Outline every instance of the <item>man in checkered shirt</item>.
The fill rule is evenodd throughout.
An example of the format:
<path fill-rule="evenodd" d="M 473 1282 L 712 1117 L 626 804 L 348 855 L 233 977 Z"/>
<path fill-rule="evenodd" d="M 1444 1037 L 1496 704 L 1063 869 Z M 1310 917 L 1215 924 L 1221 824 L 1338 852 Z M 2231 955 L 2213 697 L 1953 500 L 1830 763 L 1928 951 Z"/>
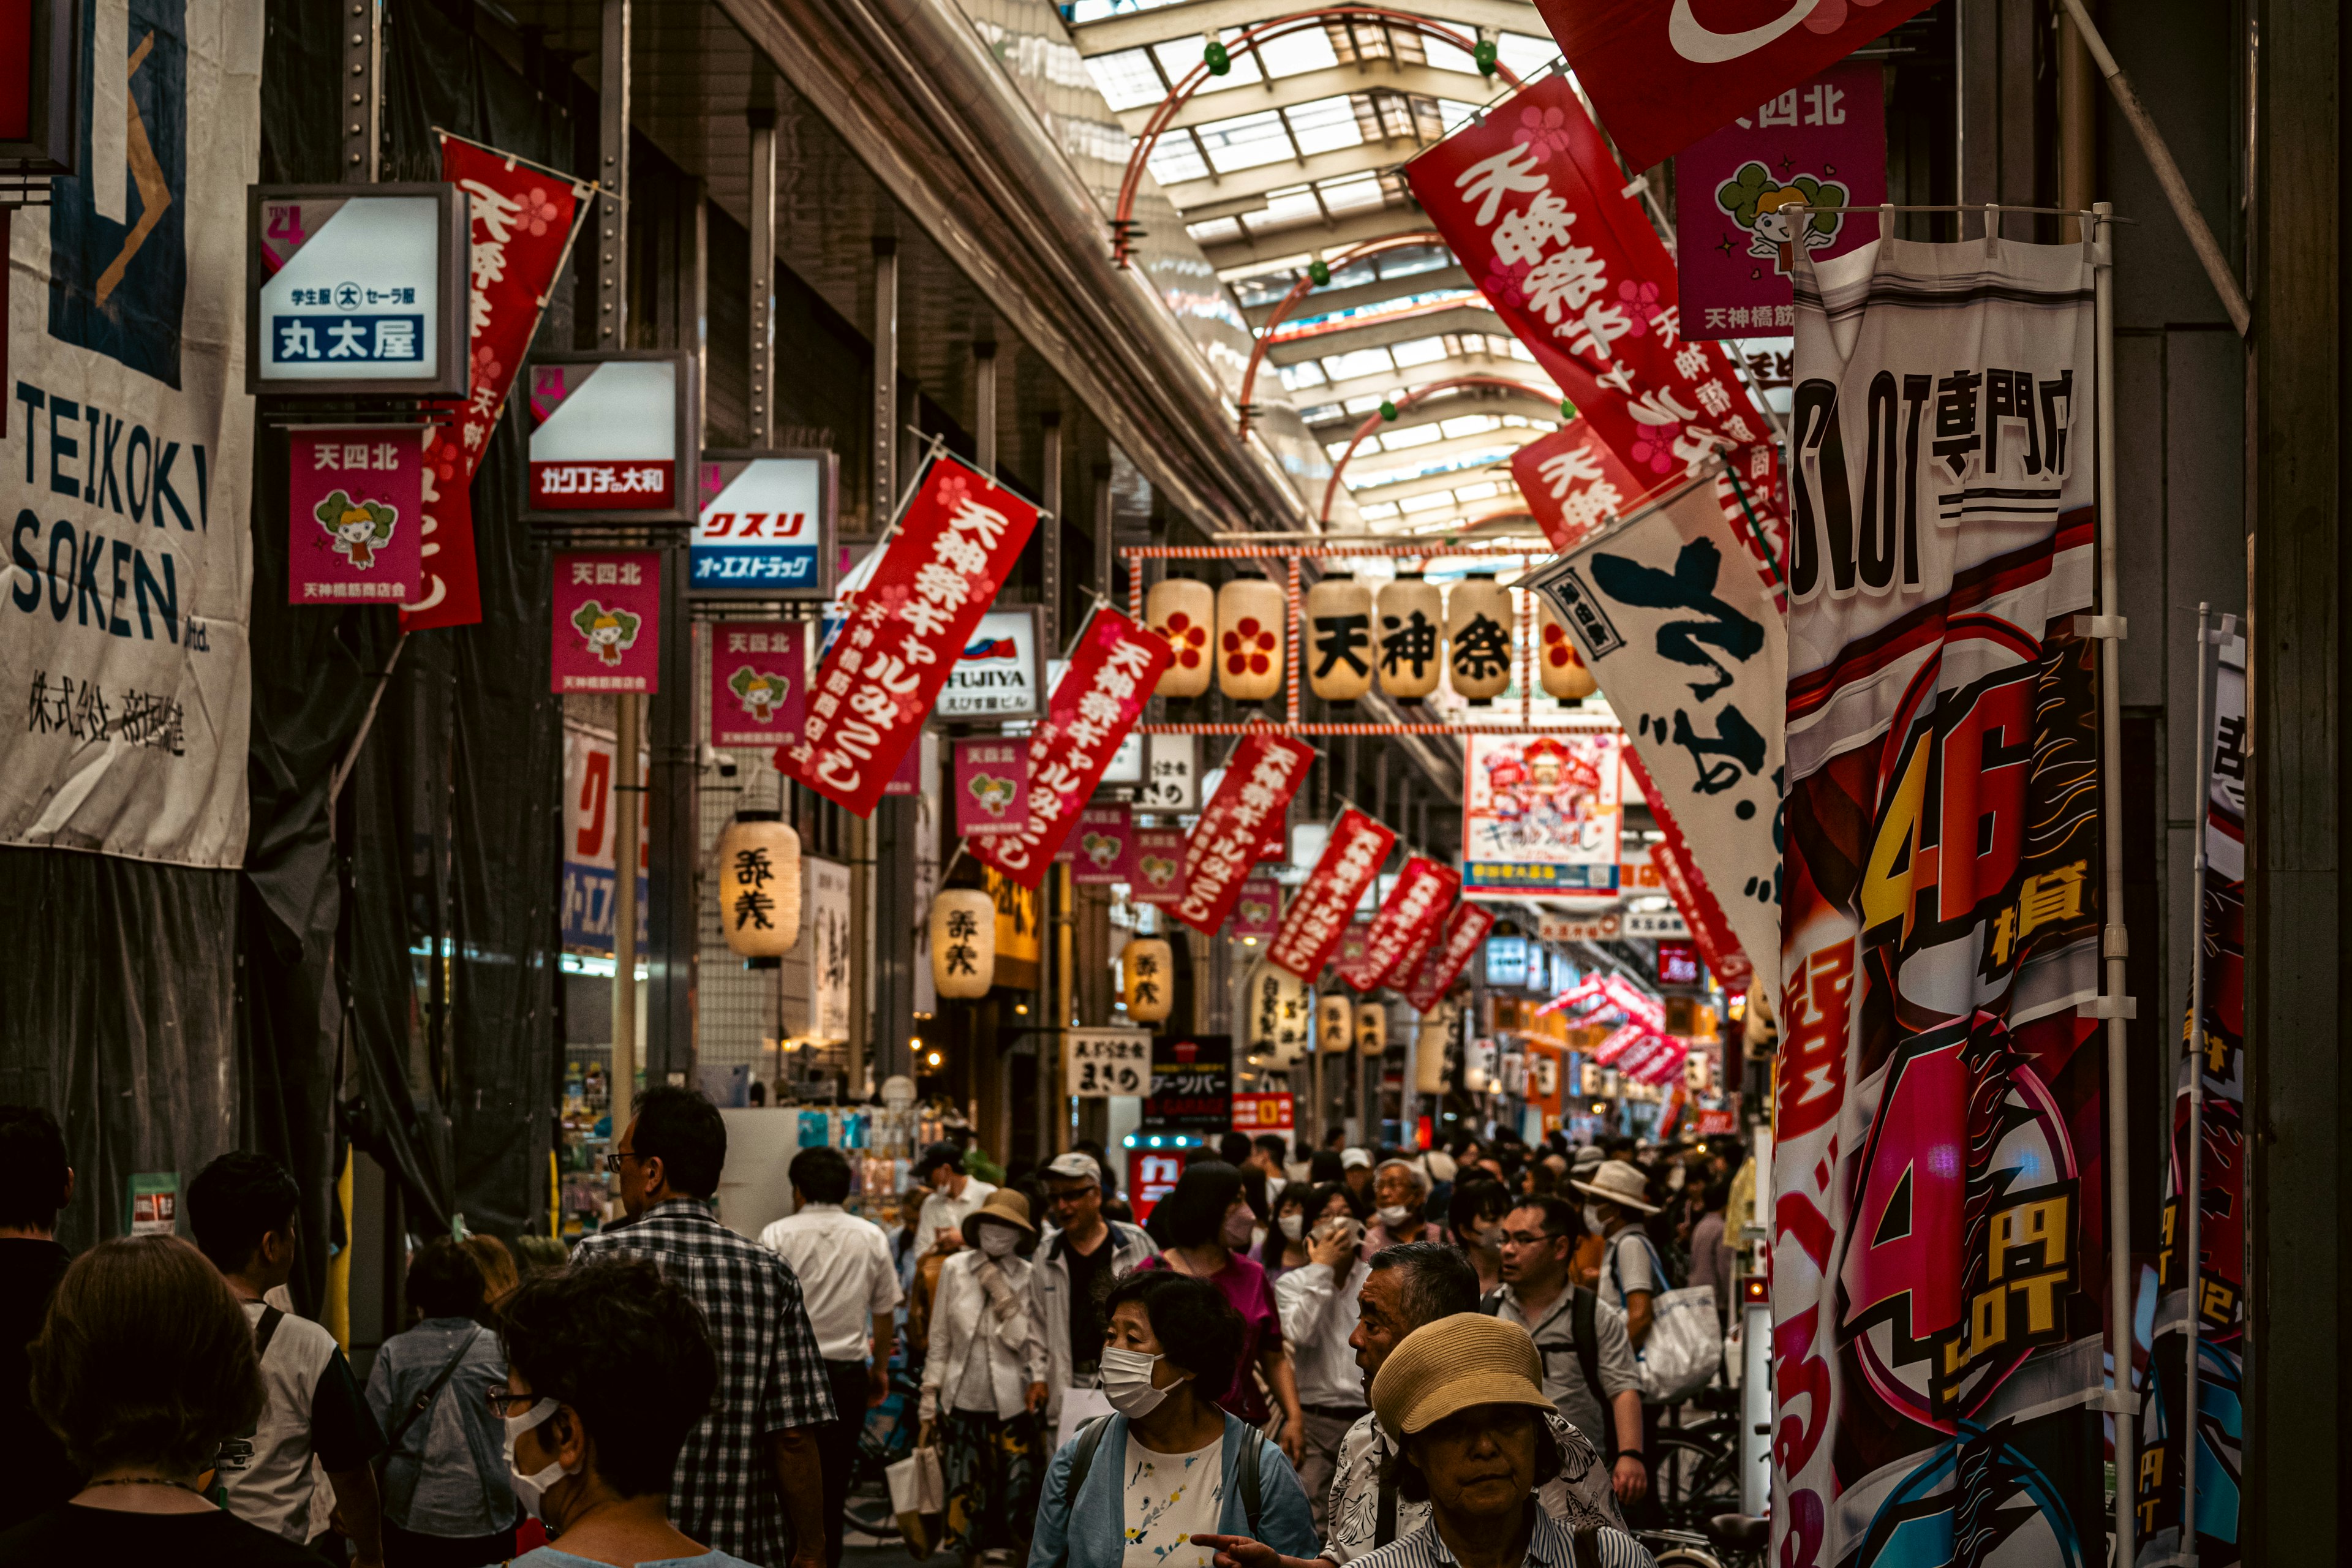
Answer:
<path fill-rule="evenodd" d="M 825 1568 L 822 1468 L 816 1429 L 835 1417 L 829 1382 L 793 1271 L 780 1256 L 719 1225 L 709 1205 L 725 1160 L 726 1130 L 715 1106 L 698 1092 L 663 1085 L 646 1091 L 608 1163 L 618 1173 L 627 1222 L 582 1240 L 577 1258 L 625 1252 L 650 1259 L 688 1292 L 704 1314 L 719 1366 L 719 1387 L 710 1414 L 688 1437 L 672 1479 L 669 1513 L 678 1531 L 709 1547 L 770 1568 Z"/>

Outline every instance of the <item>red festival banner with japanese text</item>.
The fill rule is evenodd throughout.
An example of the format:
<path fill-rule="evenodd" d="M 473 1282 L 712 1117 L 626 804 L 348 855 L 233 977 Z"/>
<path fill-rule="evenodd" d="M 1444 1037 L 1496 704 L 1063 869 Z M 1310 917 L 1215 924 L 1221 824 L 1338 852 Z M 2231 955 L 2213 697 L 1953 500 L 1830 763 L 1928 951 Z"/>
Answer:
<path fill-rule="evenodd" d="M 1748 449 L 1769 450 L 1769 425 L 1752 403 L 1727 353 L 1717 342 L 1687 342 L 1681 338 L 1675 266 L 1636 200 L 1623 194 L 1625 178 L 1565 76 L 1549 75 L 1461 128 L 1407 164 L 1407 178 L 1423 206 L 1494 309 L 1624 466 L 1645 487 L 1701 471 L 1719 450 L 1735 449 L 1741 473 L 1767 460 Z"/>
<path fill-rule="evenodd" d="M 777 748 L 777 768 L 861 817 L 870 816 L 908 746 L 916 742 L 945 681 L 1037 524 L 1040 510 L 952 457 L 940 455 L 932 459 L 884 547 L 884 557 L 865 586 L 856 592 L 809 689 L 808 712 L 800 742 Z"/>
<path fill-rule="evenodd" d="M 1439 938 L 1432 943 L 1403 993 L 1415 1012 L 1425 1016 L 1433 1008 L 1470 959 L 1478 952 L 1496 922 L 1496 917 L 1478 903 L 1458 901 L 1444 920 Z"/>
<path fill-rule="evenodd" d="M 441 131 L 443 178 L 467 192 L 470 216 L 469 316 L 470 393 L 451 424 L 425 426 L 424 555 L 425 582 L 421 597 L 401 614 L 404 631 L 478 624 L 481 619 L 470 485 L 535 332 L 594 187 Z"/>
<path fill-rule="evenodd" d="M 1269 822 L 1279 823 L 1291 798 L 1307 775 L 1315 750 L 1302 742 L 1255 731 L 1241 738 L 1227 760 L 1223 783 L 1203 811 L 1186 843 L 1183 860 L 1184 891 L 1172 912 L 1203 934 L 1213 934 L 1229 917 L 1246 878 L 1265 847 Z"/>
<path fill-rule="evenodd" d="M 1650 847 L 1651 861 L 1697 944 L 1709 971 L 1727 991 L 1745 994 L 1752 987 L 1754 969 L 1716 895 L 1707 883 L 1674 815 L 1655 787 L 1643 762 L 1640 746 L 1628 746 L 1620 752 L 1665 838 Z"/>
<path fill-rule="evenodd" d="M 1517 449 L 1509 461 L 1512 476 L 1555 552 L 1574 550 L 1601 525 L 1630 510 L 1649 488 L 1621 461 L 1587 419 L 1579 416 Z"/>
<path fill-rule="evenodd" d="M 1171 657 L 1168 641 L 1118 612 L 1104 606 L 1088 619 L 1050 700 L 1048 718 L 1028 739 L 1025 820 L 1011 831 L 969 841 L 971 855 L 1024 886 L 1035 890 L 1115 753 L 1132 730 Z"/>
<path fill-rule="evenodd" d="M 1402 981 L 1395 972 L 1425 929 L 1439 921 L 1461 890 L 1460 873 L 1428 858 L 1416 856 L 1405 863 L 1374 919 L 1367 937 L 1365 956 L 1360 967 L 1343 967 L 1340 977 L 1360 994 Z"/>
<path fill-rule="evenodd" d="M 1311 984 L 1339 943 L 1352 914 L 1394 845 L 1396 834 L 1352 806 L 1337 818 L 1318 864 L 1286 910 L 1267 955 L 1271 963 Z"/>

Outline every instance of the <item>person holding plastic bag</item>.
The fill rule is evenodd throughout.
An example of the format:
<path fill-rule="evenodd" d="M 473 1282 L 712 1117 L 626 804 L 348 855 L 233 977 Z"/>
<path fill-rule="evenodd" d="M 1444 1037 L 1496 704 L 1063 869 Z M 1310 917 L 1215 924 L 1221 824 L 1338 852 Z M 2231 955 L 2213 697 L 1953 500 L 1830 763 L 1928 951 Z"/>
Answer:
<path fill-rule="evenodd" d="M 940 1269 L 921 1389 L 918 1449 L 936 1447 L 947 1484 L 940 1548 L 956 1553 L 971 1568 L 989 1551 L 1018 1554 L 1024 1544 L 1019 1538 L 1035 1507 L 1044 1443 L 1041 1415 L 1048 1402 L 1046 1341 L 1033 1284 L 1034 1263 L 1022 1254 L 1034 1246 L 1036 1235 L 1024 1194 L 1000 1188 L 961 1222 L 964 1247 L 948 1257 Z"/>

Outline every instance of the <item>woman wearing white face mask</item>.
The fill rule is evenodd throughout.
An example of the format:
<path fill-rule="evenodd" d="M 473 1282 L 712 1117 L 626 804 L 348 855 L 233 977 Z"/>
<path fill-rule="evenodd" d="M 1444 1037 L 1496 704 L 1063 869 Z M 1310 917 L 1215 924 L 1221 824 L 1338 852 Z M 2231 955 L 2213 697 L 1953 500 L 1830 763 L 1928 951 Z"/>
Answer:
<path fill-rule="evenodd" d="M 506 1385 L 490 1393 L 493 1410 L 504 1418 L 506 1452 L 514 1491 L 525 1512 L 544 1521 L 552 1542 L 513 1560 L 512 1568 L 581 1568 L 661 1563 L 664 1568 L 746 1568 L 741 1560 L 691 1541 L 671 1524 L 667 1508 L 673 1474 L 684 1440 L 707 1414 L 718 1384 L 718 1367 L 700 1313 L 687 1294 L 647 1260 L 617 1255 L 527 1280 L 506 1301 L 499 1323 L 509 1371 Z"/>
<path fill-rule="evenodd" d="M 1323 1220 L 1333 1217 L 1351 1218 L 1360 1226 L 1366 1217 L 1350 1189 L 1341 1183 L 1333 1182 L 1316 1186 L 1296 1182 L 1285 1186 L 1277 1202 L 1275 1226 L 1260 1245 L 1256 1257 L 1270 1284 L 1277 1287 L 1283 1275 L 1310 1264 L 1315 1232 Z"/>
<path fill-rule="evenodd" d="M 1024 1194 L 1000 1188 L 961 1223 L 966 1247 L 950 1257 L 940 1269 L 921 1389 L 919 1444 L 939 1447 L 948 1491 L 941 1549 L 973 1565 L 988 1551 L 1020 1552 L 1034 1510 L 1045 1448 L 1038 1413 L 1047 1405 L 1047 1352 L 1044 1324 L 1032 1287 L 1033 1262 L 1022 1255 L 1036 1238 Z"/>
<path fill-rule="evenodd" d="M 1231 1383 L 1243 1351 L 1243 1323 L 1219 1290 L 1179 1274 L 1139 1267 L 1122 1277 L 1108 1296 L 1101 1379 L 1115 1414 L 1090 1423 L 1056 1454 L 1047 1474 L 1028 1568 L 1211 1568 L 1215 1548 L 1196 1539 L 1245 1534 L 1288 1556 L 1310 1556 L 1318 1545 L 1306 1497 L 1287 1459 L 1247 1423 L 1220 1407 L 1210 1393 Z"/>

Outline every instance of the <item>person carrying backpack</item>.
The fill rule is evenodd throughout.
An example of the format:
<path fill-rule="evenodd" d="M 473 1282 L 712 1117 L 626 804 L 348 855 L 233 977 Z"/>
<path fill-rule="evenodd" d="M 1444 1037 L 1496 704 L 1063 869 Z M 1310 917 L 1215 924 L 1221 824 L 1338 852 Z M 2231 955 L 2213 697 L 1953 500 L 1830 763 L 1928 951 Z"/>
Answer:
<path fill-rule="evenodd" d="M 1528 1330 L 1543 1361 L 1543 1389 L 1564 1417 L 1612 1459 L 1611 1483 L 1622 1505 L 1637 1505 L 1650 1489 L 1643 1446 L 1643 1413 L 1638 1370 L 1622 1311 L 1569 1279 L 1569 1262 L 1583 1227 L 1576 1208 L 1558 1197 L 1529 1199 L 1505 1216 L 1500 1249 L 1503 1286 L 1482 1300 L 1481 1310 Z"/>

